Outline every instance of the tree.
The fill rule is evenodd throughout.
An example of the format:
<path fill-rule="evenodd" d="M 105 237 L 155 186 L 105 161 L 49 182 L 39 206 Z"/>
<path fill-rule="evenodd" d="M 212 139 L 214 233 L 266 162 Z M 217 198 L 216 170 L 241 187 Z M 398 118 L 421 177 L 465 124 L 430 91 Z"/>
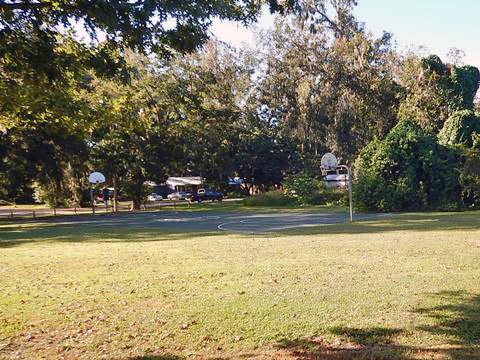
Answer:
<path fill-rule="evenodd" d="M 146 189 L 144 185 L 147 180 L 163 181 L 170 165 L 171 158 L 170 151 L 173 146 L 171 139 L 169 126 L 173 123 L 169 116 L 176 106 L 161 97 L 168 91 L 165 87 L 167 83 L 165 74 L 161 72 L 161 68 L 165 66 L 161 60 L 155 60 L 133 53 L 127 53 L 127 61 L 129 68 L 129 82 L 125 83 L 118 80 L 107 80 L 92 76 L 87 89 L 83 95 L 87 100 L 97 119 L 95 126 L 88 141 L 91 154 L 91 164 L 100 169 L 121 188 L 124 194 L 132 199 L 134 208 L 139 209 L 146 196 Z M 153 70 L 158 67 L 157 71 Z"/>
<path fill-rule="evenodd" d="M 114 1 L 72 1 L 68 0 L 46 1 L 20 1 L 0 2 L 0 59 L 15 58 L 20 67 L 33 74 L 37 73 L 53 75 L 74 58 L 69 54 L 57 51 L 58 39 L 67 33 L 73 34 L 80 26 L 88 36 L 91 46 L 81 45 L 84 56 L 85 63 L 97 71 L 111 73 L 118 65 L 113 60 L 115 51 L 129 49 L 145 53 L 153 52 L 165 56 L 171 56 L 173 52 L 193 52 L 208 39 L 208 30 L 213 18 L 240 21 L 245 24 L 255 21 L 264 1 L 260 0 L 235 0 L 167 1 L 153 0 L 131 1 L 126 0 Z M 271 11 L 283 11 L 285 7 L 279 4 L 277 0 L 269 0 Z M 104 38 L 99 45 L 98 38 Z"/>
<path fill-rule="evenodd" d="M 432 55 L 421 59 L 413 54 L 405 58 L 399 68 L 399 78 L 406 91 L 406 95 L 400 106 L 398 117 L 408 119 L 415 119 L 423 128 L 436 132 L 440 130 L 447 119 L 454 113 L 464 109 L 469 110 L 473 109 L 475 96 L 480 82 L 480 72 L 476 67 L 464 66 L 459 67 L 443 63 L 438 56 Z"/>
<path fill-rule="evenodd" d="M 452 64 L 456 66 L 460 66 L 464 65 L 464 58 L 466 54 L 463 50 L 453 47 L 451 47 L 447 55 L 448 61 Z"/>
<path fill-rule="evenodd" d="M 34 178 L 34 172 L 35 168 L 28 160 L 28 152 L 21 139 L 11 132 L 0 133 L 0 199 L 6 200 L 14 203 L 31 202 L 33 198 L 32 182 Z"/>
<path fill-rule="evenodd" d="M 30 164 L 36 169 L 34 179 L 43 190 L 44 197 L 53 205 L 64 203 L 69 199 L 78 204 L 82 196 L 77 184 L 83 176 L 85 155 L 84 137 L 88 134 L 90 125 L 89 108 L 78 95 L 81 91 L 85 70 L 80 60 L 61 65 L 62 71 L 54 75 L 44 72 L 36 74 L 21 68 L 22 62 L 17 63 L 15 58 L 7 56 L 1 59 L 0 76 L 4 81 L 0 81 L 0 101 L 2 105 L 0 113 L 0 131 L 14 137 L 10 151 L 17 154 L 23 153 Z M 77 52 L 76 43 L 69 36 L 58 38 L 58 51 L 73 54 Z M 37 48 L 32 44 L 32 50 Z M 30 56 L 36 56 L 34 51 Z"/>
<path fill-rule="evenodd" d="M 55 43 L 55 38 L 59 33 L 59 29 L 72 29 L 77 24 L 81 24 L 90 37 L 97 39 L 100 33 L 105 36 L 107 42 L 114 45 L 142 51 L 148 50 L 159 51 L 167 51 L 171 48 L 181 51 L 193 51 L 208 38 L 208 29 L 214 17 L 248 23 L 255 20 L 263 2 L 254 0 L 203 1 L 129 1 L 125 0 L 115 1 L 98 1 L 94 2 L 80 1 L 59 0 L 57 1 L 40 1 L 36 2 L 22 1 L 1 2 L 0 7 L 0 22 L 2 33 L 13 32 L 26 24 L 48 43 Z M 279 10 L 279 5 L 276 1 L 270 1 L 272 10 Z"/>
<path fill-rule="evenodd" d="M 262 76 L 258 86 L 258 106 L 267 122 L 276 126 L 301 144 L 302 153 L 316 156 L 328 150 L 333 151 L 346 160 L 354 159 L 360 150 L 364 146 L 375 136 L 384 136 L 395 124 L 400 89 L 394 80 L 392 63 L 395 59 L 390 43 L 391 36 L 387 33 L 379 39 L 373 39 L 349 16 L 350 20 L 341 26 L 345 29 L 332 35 L 327 25 L 317 24 L 313 32 L 300 21 L 294 20 L 277 21 L 276 28 L 266 39 L 264 65 L 266 69 Z M 347 23 L 351 26 L 348 32 L 345 27 Z"/>
<path fill-rule="evenodd" d="M 234 155 L 234 174 L 245 180 L 246 192 L 250 194 L 255 191 L 265 191 L 280 185 L 287 175 L 298 170 L 295 166 L 300 162 L 296 145 L 290 139 L 275 133 L 275 130 L 266 128 L 264 124 L 255 119 L 251 119 L 251 123 L 244 131 L 240 133 L 238 141 L 233 149 Z"/>

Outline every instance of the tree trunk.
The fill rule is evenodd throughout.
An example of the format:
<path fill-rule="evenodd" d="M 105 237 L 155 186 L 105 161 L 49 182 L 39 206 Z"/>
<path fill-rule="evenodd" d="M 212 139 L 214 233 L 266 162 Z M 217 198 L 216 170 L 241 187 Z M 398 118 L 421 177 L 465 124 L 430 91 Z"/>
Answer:
<path fill-rule="evenodd" d="M 132 200 L 132 209 L 135 210 L 140 210 L 141 208 L 141 199 L 138 197 L 134 197 Z"/>

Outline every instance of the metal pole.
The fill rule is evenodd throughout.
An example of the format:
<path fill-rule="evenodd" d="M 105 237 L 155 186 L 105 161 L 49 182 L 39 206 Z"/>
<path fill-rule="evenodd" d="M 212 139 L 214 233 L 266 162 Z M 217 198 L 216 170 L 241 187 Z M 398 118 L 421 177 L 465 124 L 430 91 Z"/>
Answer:
<path fill-rule="evenodd" d="M 93 186 L 91 186 L 90 189 L 91 200 L 92 206 L 92 214 L 95 214 L 95 206 L 94 199 L 93 190 Z"/>
<path fill-rule="evenodd" d="M 353 221 L 353 211 L 352 192 L 352 184 L 351 171 L 350 167 L 347 166 L 348 182 L 349 201 L 350 220 L 352 223 Z"/>

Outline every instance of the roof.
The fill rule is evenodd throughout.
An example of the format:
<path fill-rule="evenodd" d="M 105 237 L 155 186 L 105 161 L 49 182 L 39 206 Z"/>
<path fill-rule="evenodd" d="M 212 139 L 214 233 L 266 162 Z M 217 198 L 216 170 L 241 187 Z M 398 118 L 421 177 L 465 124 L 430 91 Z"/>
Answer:
<path fill-rule="evenodd" d="M 166 182 L 169 185 L 173 186 L 192 185 L 201 185 L 202 183 L 202 178 L 200 177 L 169 177 Z"/>

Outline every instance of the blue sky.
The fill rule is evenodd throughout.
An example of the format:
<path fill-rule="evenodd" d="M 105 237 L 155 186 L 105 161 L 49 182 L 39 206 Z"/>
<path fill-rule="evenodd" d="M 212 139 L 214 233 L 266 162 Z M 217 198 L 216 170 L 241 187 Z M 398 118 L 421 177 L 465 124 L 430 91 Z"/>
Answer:
<path fill-rule="evenodd" d="M 446 60 L 446 55 L 450 48 L 455 47 L 462 50 L 466 53 L 465 62 L 480 67 L 480 0 L 358 0 L 359 4 L 355 10 L 357 19 L 366 23 L 366 28 L 376 35 L 381 34 L 383 30 L 392 32 L 400 50 L 410 46 L 425 46 L 429 49 L 430 53 L 434 53 Z M 244 41 L 254 46 L 254 37 L 252 31 L 232 23 L 215 21 L 211 29 L 212 33 L 221 40 L 229 42 L 237 46 Z M 258 25 L 261 29 L 271 27 L 274 18 L 266 13 L 260 19 Z"/>

